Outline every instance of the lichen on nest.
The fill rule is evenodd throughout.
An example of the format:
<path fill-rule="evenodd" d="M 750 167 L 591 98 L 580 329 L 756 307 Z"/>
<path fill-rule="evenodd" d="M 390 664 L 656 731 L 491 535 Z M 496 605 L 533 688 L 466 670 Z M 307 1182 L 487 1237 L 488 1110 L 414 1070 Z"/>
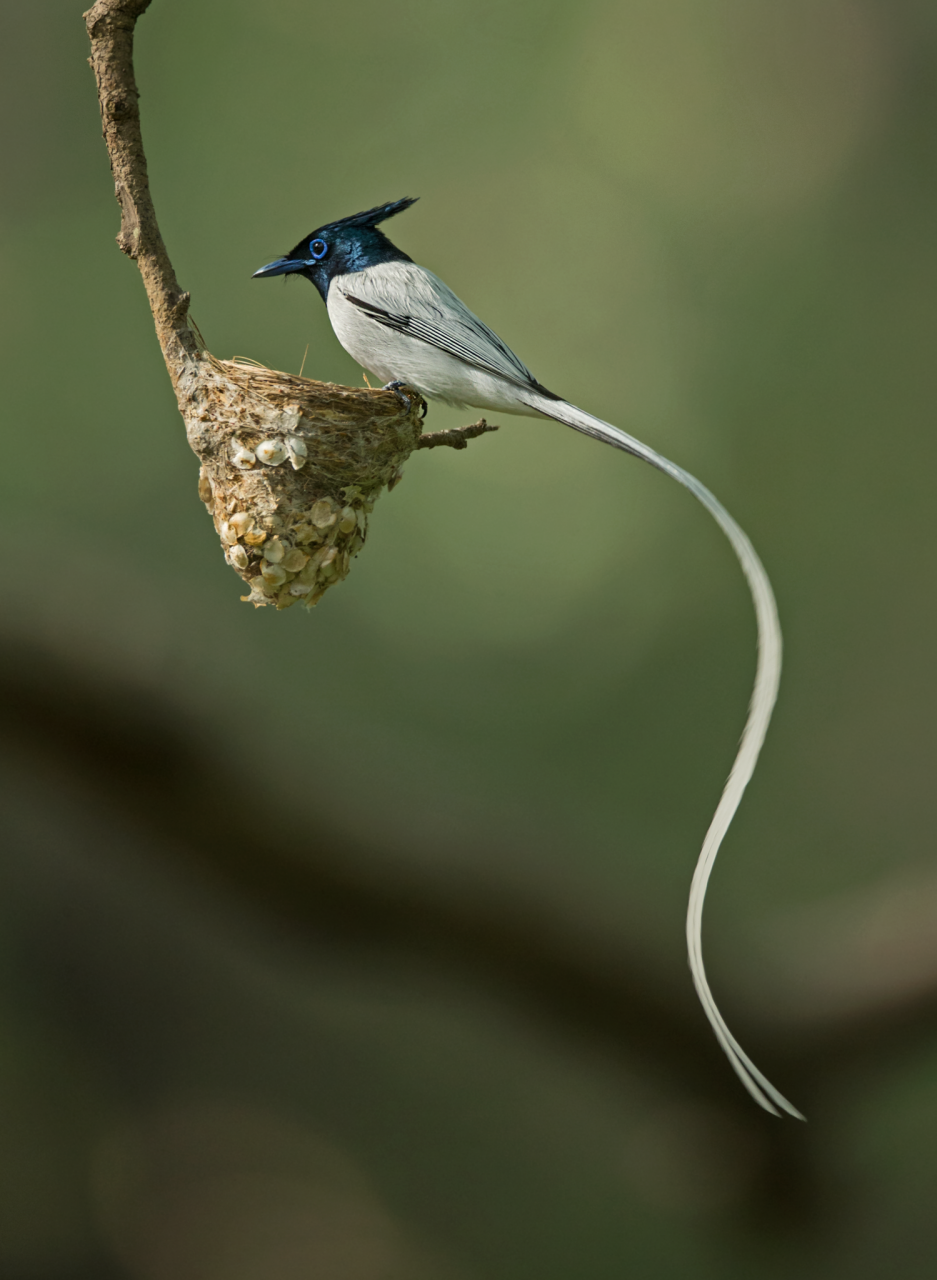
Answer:
<path fill-rule="evenodd" d="M 202 351 L 198 372 L 180 399 L 190 445 L 200 460 L 199 496 L 212 516 L 228 562 L 250 589 L 241 599 L 259 607 L 271 604 L 280 610 L 299 603 L 312 608 L 329 588 L 342 580 L 367 538 L 368 517 L 381 490 L 397 484 L 403 464 L 419 442 L 426 405 L 418 393 L 351 388 L 305 379 L 241 360 L 220 360 Z"/>

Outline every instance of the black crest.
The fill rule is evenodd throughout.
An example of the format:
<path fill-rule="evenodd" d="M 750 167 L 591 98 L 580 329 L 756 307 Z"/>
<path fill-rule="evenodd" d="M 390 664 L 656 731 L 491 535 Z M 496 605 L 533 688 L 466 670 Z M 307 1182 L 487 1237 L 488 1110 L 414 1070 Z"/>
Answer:
<path fill-rule="evenodd" d="M 404 211 L 414 204 L 418 198 L 404 198 L 396 201 L 383 204 L 362 212 L 346 217 L 325 225 L 318 230 L 322 232 L 338 230 L 345 228 L 373 228 L 388 219 Z"/>

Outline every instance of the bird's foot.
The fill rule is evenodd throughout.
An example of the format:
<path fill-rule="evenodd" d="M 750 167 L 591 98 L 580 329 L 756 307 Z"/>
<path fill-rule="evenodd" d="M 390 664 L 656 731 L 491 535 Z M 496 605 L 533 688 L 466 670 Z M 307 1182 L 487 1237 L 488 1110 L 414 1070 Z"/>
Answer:
<path fill-rule="evenodd" d="M 393 391 L 400 401 L 403 406 L 405 413 L 409 413 L 412 406 L 412 400 L 400 389 L 408 385 L 403 380 L 392 380 L 383 386 L 382 390 L 389 391 Z"/>

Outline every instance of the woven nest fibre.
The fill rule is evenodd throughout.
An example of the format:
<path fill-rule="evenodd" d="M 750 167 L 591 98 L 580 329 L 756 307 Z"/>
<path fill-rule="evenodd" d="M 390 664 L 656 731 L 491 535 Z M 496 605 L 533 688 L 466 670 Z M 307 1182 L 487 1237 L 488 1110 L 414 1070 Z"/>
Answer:
<path fill-rule="evenodd" d="M 410 453 L 418 446 L 426 406 L 418 393 L 405 388 L 403 397 L 391 391 L 348 387 L 305 379 L 240 360 L 219 360 L 205 352 L 180 402 L 190 444 L 200 461 L 199 495 L 212 517 L 228 563 L 249 588 L 241 598 L 257 607 L 272 605 L 281 610 L 299 603 L 311 609 L 330 587 L 347 577 L 351 560 L 363 548 L 374 503 L 382 488 L 393 488 Z"/>

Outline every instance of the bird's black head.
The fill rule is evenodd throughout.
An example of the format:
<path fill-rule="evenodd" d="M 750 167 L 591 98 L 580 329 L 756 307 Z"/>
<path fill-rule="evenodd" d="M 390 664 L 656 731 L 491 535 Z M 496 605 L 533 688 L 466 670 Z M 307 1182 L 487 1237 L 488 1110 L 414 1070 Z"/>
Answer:
<path fill-rule="evenodd" d="M 396 248 L 378 228 L 378 224 L 410 207 L 416 198 L 404 198 L 339 220 L 320 227 L 305 237 L 286 256 L 268 264 L 254 273 L 253 278 L 264 278 L 276 275 L 301 274 L 315 284 L 323 299 L 327 299 L 329 285 L 333 277 L 354 272 L 389 261 L 413 261 L 408 256 Z"/>

